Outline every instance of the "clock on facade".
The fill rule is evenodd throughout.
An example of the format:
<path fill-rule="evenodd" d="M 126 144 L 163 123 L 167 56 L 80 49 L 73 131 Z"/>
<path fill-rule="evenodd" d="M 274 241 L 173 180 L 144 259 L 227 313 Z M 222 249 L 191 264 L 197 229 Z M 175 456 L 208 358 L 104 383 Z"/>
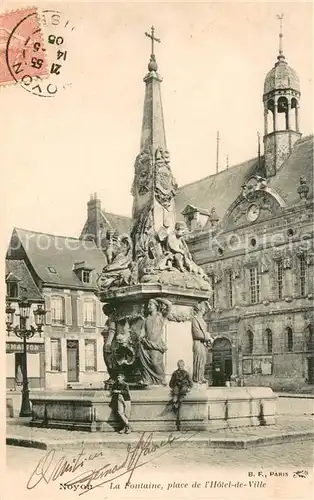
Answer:
<path fill-rule="evenodd" d="M 252 222 L 256 221 L 259 215 L 260 210 L 258 206 L 255 204 L 251 204 L 247 211 L 247 217 L 248 221 Z"/>

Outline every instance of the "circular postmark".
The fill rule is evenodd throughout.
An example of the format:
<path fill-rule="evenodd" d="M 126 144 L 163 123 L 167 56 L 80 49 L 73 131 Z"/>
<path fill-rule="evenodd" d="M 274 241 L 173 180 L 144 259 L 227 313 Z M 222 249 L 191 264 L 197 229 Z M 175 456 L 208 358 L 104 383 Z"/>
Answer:
<path fill-rule="evenodd" d="M 69 57 L 69 37 L 74 28 L 70 21 L 66 20 L 60 12 L 55 10 L 33 10 L 21 18 L 14 26 L 8 38 L 6 48 L 6 63 L 12 79 L 21 86 L 24 90 L 40 97 L 53 97 L 62 90 L 68 88 L 71 84 L 68 78 L 66 69 Z"/>

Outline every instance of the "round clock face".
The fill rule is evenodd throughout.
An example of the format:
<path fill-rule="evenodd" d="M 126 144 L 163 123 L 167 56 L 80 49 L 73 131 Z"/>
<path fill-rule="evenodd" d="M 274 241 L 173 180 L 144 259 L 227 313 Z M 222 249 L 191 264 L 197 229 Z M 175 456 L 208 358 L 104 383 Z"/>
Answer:
<path fill-rule="evenodd" d="M 259 215 L 259 208 L 257 205 L 253 204 L 248 208 L 247 215 L 247 219 L 251 222 L 256 221 Z"/>

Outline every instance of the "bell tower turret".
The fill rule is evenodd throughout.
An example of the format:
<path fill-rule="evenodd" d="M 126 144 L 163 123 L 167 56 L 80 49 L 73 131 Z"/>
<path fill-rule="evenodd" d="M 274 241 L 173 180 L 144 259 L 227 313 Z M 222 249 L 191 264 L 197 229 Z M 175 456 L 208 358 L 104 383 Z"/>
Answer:
<path fill-rule="evenodd" d="M 277 17 L 280 21 L 279 46 L 279 51 L 275 65 L 266 76 L 264 84 L 263 102 L 264 106 L 264 144 L 265 164 L 267 177 L 274 176 L 281 167 L 284 161 L 290 154 L 294 144 L 301 136 L 299 129 L 299 118 L 300 82 L 297 74 L 287 63 L 283 51 L 283 33 L 282 26 L 283 14 Z"/>

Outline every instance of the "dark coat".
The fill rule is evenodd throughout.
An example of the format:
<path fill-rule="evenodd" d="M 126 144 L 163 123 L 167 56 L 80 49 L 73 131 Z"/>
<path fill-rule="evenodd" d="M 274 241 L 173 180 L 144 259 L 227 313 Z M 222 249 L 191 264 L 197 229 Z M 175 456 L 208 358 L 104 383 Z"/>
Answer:
<path fill-rule="evenodd" d="M 127 383 L 125 382 L 117 382 L 117 381 L 112 385 L 111 392 L 111 398 L 110 407 L 115 410 L 117 407 L 117 402 L 119 394 L 120 393 L 125 401 L 131 401 L 131 399 L 129 391 L 129 387 Z M 113 392 L 115 391 L 119 391 L 119 393 L 117 392 Z"/>
<path fill-rule="evenodd" d="M 186 370 L 178 369 L 173 372 L 173 373 L 170 380 L 169 385 L 171 389 L 175 389 L 179 391 L 179 392 L 183 394 L 187 392 L 193 385 L 193 383 L 189 374 Z"/>

